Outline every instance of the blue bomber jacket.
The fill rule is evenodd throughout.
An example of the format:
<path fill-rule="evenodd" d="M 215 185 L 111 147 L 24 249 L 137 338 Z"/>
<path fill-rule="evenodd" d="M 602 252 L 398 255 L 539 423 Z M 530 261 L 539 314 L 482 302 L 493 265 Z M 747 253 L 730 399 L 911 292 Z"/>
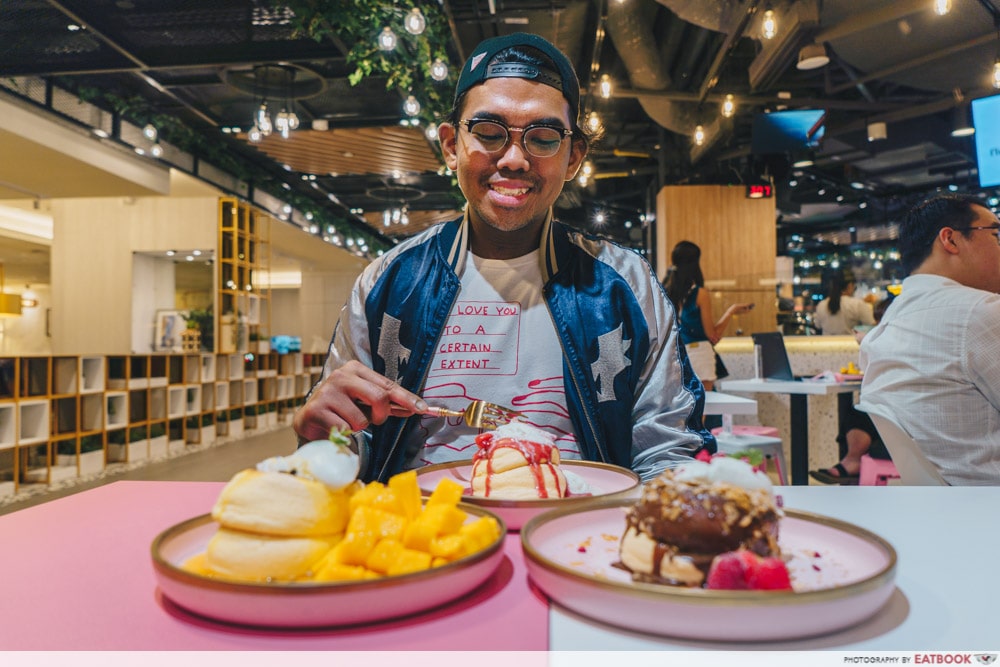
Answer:
<path fill-rule="evenodd" d="M 673 308 L 647 262 L 635 252 L 550 219 L 541 237 L 543 293 L 561 344 L 567 405 L 583 458 L 628 467 L 647 480 L 666 468 L 689 459 L 703 446 L 715 452 L 715 438 L 703 428 L 704 388 L 691 368 L 678 335 Z M 355 358 L 412 392 L 421 393 L 438 342 L 460 290 L 460 275 L 467 255 L 469 227 L 464 217 L 434 226 L 396 247 L 368 266 L 359 277 L 336 325 L 323 375 Z M 420 417 L 393 418 L 356 436 L 362 461 L 362 479 L 384 481 L 406 466 L 406 443 Z"/>

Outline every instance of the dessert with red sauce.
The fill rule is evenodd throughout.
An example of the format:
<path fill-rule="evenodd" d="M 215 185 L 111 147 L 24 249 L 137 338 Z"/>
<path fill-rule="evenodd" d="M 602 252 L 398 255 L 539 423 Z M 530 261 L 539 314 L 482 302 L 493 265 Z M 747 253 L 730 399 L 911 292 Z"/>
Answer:
<path fill-rule="evenodd" d="M 471 487 L 473 496 L 501 499 L 520 500 L 532 500 L 542 498 L 562 498 L 570 494 L 566 476 L 559 467 L 560 455 L 553 439 L 545 432 L 524 422 L 513 422 L 477 436 L 476 443 L 479 448 L 473 458 Z"/>
<path fill-rule="evenodd" d="M 619 547 L 620 565 L 631 572 L 633 580 L 677 586 L 703 587 L 716 556 L 744 550 L 760 557 L 781 559 L 778 544 L 778 523 L 782 513 L 775 500 L 769 478 L 743 461 L 727 457 L 716 457 L 709 462 L 693 461 L 667 471 L 645 485 L 639 500 L 627 511 L 626 528 Z"/>

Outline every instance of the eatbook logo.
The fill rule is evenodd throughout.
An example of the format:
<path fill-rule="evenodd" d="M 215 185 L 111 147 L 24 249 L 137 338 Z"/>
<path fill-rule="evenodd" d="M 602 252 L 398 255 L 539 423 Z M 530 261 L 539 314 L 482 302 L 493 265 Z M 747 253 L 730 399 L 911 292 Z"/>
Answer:
<path fill-rule="evenodd" d="M 974 654 L 975 659 L 979 664 L 986 665 L 990 665 L 994 663 L 997 658 L 997 654 L 987 653 L 981 654 Z"/>

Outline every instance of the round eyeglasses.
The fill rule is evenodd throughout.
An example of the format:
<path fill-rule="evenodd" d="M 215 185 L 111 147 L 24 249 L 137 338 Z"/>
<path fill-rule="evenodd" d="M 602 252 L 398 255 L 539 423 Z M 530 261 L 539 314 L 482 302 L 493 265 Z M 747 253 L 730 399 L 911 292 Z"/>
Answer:
<path fill-rule="evenodd" d="M 559 152 L 563 139 L 572 135 L 573 131 L 564 127 L 542 124 L 535 124 L 522 128 L 510 127 L 501 121 L 472 118 L 459 121 L 459 125 L 464 126 L 486 152 L 493 153 L 503 150 L 509 143 L 511 132 L 521 132 L 521 147 L 530 155 L 541 158 L 554 156 Z"/>

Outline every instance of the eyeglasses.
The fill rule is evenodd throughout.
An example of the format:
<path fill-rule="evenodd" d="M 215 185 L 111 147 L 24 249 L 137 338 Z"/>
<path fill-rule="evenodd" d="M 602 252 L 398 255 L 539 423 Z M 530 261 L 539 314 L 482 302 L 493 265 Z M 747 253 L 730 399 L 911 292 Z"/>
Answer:
<path fill-rule="evenodd" d="M 564 127 L 542 124 L 535 124 L 522 128 L 510 127 L 501 121 L 472 118 L 459 121 L 459 125 L 464 126 L 486 152 L 493 153 L 503 150 L 508 144 L 511 132 L 521 132 L 521 147 L 530 155 L 541 158 L 554 156 L 559 152 L 563 139 L 572 135 L 573 131 Z"/>
<path fill-rule="evenodd" d="M 993 224 L 995 225 L 983 226 L 972 226 L 960 229 L 961 231 L 968 230 L 988 230 L 993 231 L 998 243 L 1000 243 L 1000 224 Z"/>

